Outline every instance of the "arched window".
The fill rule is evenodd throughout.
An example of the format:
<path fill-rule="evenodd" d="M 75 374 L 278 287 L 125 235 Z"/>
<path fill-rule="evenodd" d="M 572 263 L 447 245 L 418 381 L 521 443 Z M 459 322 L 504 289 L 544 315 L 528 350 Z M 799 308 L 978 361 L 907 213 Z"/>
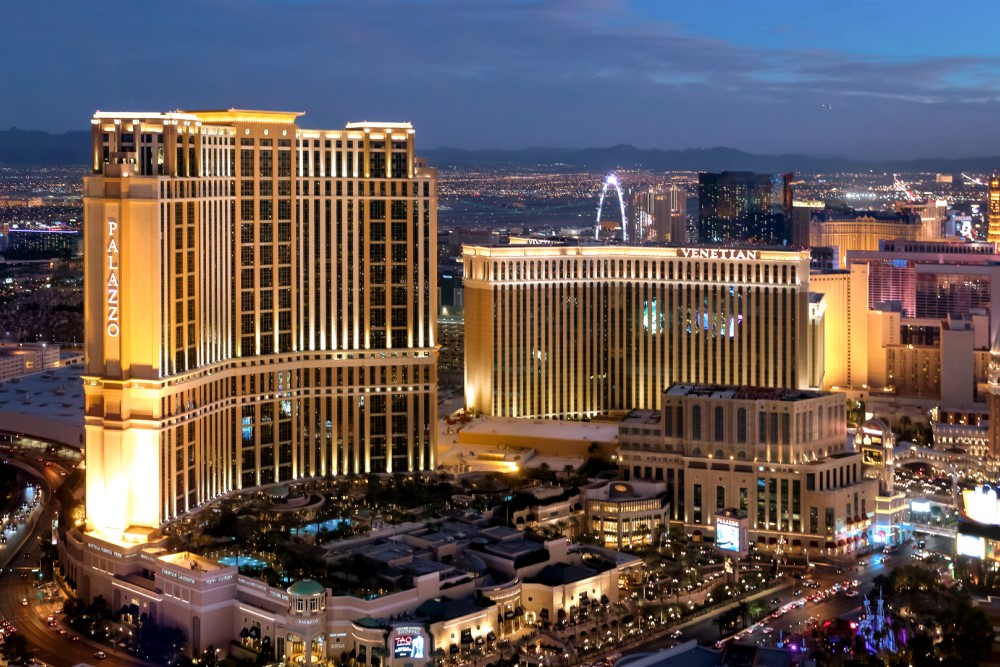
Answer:
<path fill-rule="evenodd" d="M 745 451 L 740 449 L 737 453 L 736 458 L 739 460 L 745 460 L 747 459 L 747 455 Z"/>
<path fill-rule="evenodd" d="M 724 437 L 724 412 L 722 406 L 716 406 L 714 410 L 714 439 L 717 443 L 723 441 Z"/>
<path fill-rule="evenodd" d="M 692 451 L 692 456 L 697 457 L 701 457 L 702 455 L 702 451 L 700 447 L 695 447 Z"/>
<path fill-rule="evenodd" d="M 737 412 L 737 443 L 747 443 L 747 409 L 740 407 Z"/>
<path fill-rule="evenodd" d="M 692 440 L 701 440 L 701 408 L 698 404 L 692 407 Z"/>

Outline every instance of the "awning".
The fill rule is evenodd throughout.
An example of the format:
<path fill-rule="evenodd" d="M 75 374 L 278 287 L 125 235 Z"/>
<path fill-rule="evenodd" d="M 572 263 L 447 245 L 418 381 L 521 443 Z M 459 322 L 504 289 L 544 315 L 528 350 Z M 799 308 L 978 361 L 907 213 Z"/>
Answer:
<path fill-rule="evenodd" d="M 758 543 L 762 544 L 766 543 L 766 538 L 763 536 L 758 536 L 757 541 Z"/>
<path fill-rule="evenodd" d="M 860 523 L 861 521 L 861 517 L 856 515 L 854 518 L 854 523 Z"/>
<path fill-rule="evenodd" d="M 836 547 L 836 544 L 835 543 L 831 541 L 828 541 L 824 544 L 826 544 L 826 548 L 832 548 Z"/>
<path fill-rule="evenodd" d="M 868 521 L 869 520 L 869 516 L 867 513 L 863 513 L 865 514 L 862 514 L 862 518 L 864 521 Z"/>
<path fill-rule="evenodd" d="M 801 546 L 801 540 L 797 539 L 793 539 L 791 543 L 793 547 L 794 546 Z"/>
<path fill-rule="evenodd" d="M 811 540 L 809 544 L 810 548 L 817 548 L 820 546 L 819 545 L 818 541 L 812 540 Z"/>
<path fill-rule="evenodd" d="M 451 644 L 449 650 L 449 652 L 453 655 L 457 655 L 460 651 L 459 646 L 455 644 Z"/>
<path fill-rule="evenodd" d="M 475 637 L 475 641 L 476 645 L 481 645 L 485 643 L 485 639 L 481 636 Z"/>
<path fill-rule="evenodd" d="M 601 599 L 600 597 L 601 604 L 605 605 L 609 604 L 609 598 L 605 595 L 602 594 Z"/>
<path fill-rule="evenodd" d="M 777 538 L 775 537 L 769 537 L 768 540 L 768 544 L 777 544 Z"/>
<path fill-rule="evenodd" d="M 493 631 L 491 631 L 487 633 L 486 639 L 489 641 L 495 641 L 497 637 Z"/>
<path fill-rule="evenodd" d="M 837 545 L 838 547 L 842 547 L 845 546 L 846 543 L 844 539 L 841 539 L 837 541 Z"/>

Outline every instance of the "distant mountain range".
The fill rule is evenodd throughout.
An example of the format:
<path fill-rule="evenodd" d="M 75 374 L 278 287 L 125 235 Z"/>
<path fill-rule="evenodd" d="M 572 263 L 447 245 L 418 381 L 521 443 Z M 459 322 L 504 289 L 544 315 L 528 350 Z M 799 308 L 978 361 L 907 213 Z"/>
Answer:
<path fill-rule="evenodd" d="M 855 172 L 871 170 L 890 172 L 986 173 L 1000 168 L 1000 157 L 976 157 L 956 159 L 930 159 L 882 161 L 866 161 L 837 157 L 818 157 L 798 154 L 760 155 L 725 147 L 675 150 L 645 149 L 625 144 L 610 147 L 577 149 L 538 147 L 511 150 L 499 149 L 468 150 L 453 148 L 418 149 L 418 154 L 427 158 L 430 164 L 440 168 L 477 169 L 502 167 L 554 171 L 609 171 L 617 168 L 656 171 L 702 171 L 743 170 L 773 173 L 791 171 L 803 173 Z M 0 166 L 61 166 L 88 163 L 90 154 L 90 131 L 74 131 L 60 134 L 12 129 L 0 132 Z"/>
<path fill-rule="evenodd" d="M 84 165 L 89 164 L 91 135 L 90 131 L 74 131 L 61 134 L 55 134 L 39 131 L 26 131 L 15 128 L 5 131 L 0 130 L 0 166 L 21 166 L 26 167 Z"/>
<path fill-rule="evenodd" d="M 984 173 L 1000 169 L 1000 157 L 978 157 L 954 159 L 935 158 L 911 160 L 865 161 L 839 157 L 818 157 L 798 154 L 760 155 L 724 147 L 676 150 L 644 149 L 621 143 L 613 147 L 575 149 L 536 147 L 513 150 L 494 149 L 468 150 L 452 148 L 423 149 L 417 151 L 433 166 L 441 168 L 473 169 L 495 167 L 575 171 L 610 171 L 617 168 L 655 171 L 707 171 L 740 170 L 770 173 L 788 172 L 811 173 L 858 172 L 871 170 L 898 173 L 931 172 L 954 174 L 963 172 Z"/>

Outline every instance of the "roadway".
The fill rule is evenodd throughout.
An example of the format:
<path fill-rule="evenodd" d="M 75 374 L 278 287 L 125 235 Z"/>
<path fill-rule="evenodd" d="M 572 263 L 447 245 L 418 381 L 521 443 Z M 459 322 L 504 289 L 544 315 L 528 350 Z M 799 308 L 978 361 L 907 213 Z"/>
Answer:
<path fill-rule="evenodd" d="M 77 641 L 70 639 L 76 632 L 67 626 L 65 635 L 59 634 L 61 623 L 50 629 L 46 622 L 47 617 L 63 604 L 60 597 L 48 603 L 33 585 L 32 577 L 23 578 L 24 569 L 14 569 L 38 565 L 38 547 L 46 530 L 50 528 L 54 512 L 51 492 L 65 480 L 64 472 L 68 472 L 60 463 L 54 462 L 47 466 L 42 462 L 32 461 L 39 466 L 36 472 L 43 481 L 43 501 L 35 510 L 31 521 L 16 533 L 8 536 L 8 541 L 0 551 L 0 558 L 8 563 L 0 575 L 0 614 L 13 623 L 19 633 L 23 635 L 36 659 L 54 667 L 69 667 L 82 663 L 94 665 L 99 663 L 103 667 L 130 667 L 148 664 L 130 656 L 115 654 L 109 646 L 83 638 Z M 107 659 L 99 660 L 93 656 L 98 649 L 107 652 Z M 44 460 L 59 460 L 42 454 Z M 21 600 L 28 600 L 25 606 Z"/>
<path fill-rule="evenodd" d="M 751 643 L 763 645 L 774 645 L 781 640 L 787 641 L 791 636 L 809 635 L 812 624 L 840 618 L 854 620 L 863 611 L 864 595 L 874 593 L 873 604 L 878 592 L 873 589 L 873 580 L 880 575 L 887 575 L 895 567 L 919 563 L 911 557 L 913 546 L 908 544 L 892 555 L 876 554 L 860 559 L 868 564 L 862 567 L 854 563 L 825 565 L 819 564 L 808 569 L 819 588 L 807 588 L 803 581 L 789 577 L 777 591 L 764 597 L 770 612 L 797 599 L 828 589 L 834 584 L 857 579 L 860 583 L 855 589 L 861 594 L 850 598 L 843 592 L 830 595 L 818 602 L 809 602 L 761 625 L 754 633 L 748 633 L 739 639 L 739 643 Z M 701 645 L 713 646 L 720 638 L 720 630 L 715 621 L 718 615 L 714 614 L 680 627 L 682 634 L 680 641 L 697 640 Z M 678 642 L 667 637 L 659 637 L 629 649 L 627 653 L 646 653 L 673 646 Z M 927 537 L 927 550 L 950 553 L 951 549 L 942 538 Z M 765 625 L 773 628 L 767 635 L 762 631 Z M 771 604 L 769 599 L 776 599 L 777 603 Z M 801 590 L 802 596 L 792 595 Z"/>

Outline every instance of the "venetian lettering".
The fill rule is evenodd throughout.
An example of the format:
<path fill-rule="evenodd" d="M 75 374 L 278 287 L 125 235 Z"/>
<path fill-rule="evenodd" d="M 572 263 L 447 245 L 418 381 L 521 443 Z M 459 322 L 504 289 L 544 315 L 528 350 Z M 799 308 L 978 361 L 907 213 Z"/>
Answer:
<path fill-rule="evenodd" d="M 693 258 L 712 259 L 736 259 L 757 260 L 760 252 L 755 250 L 733 249 L 705 248 L 680 248 L 681 257 Z"/>

